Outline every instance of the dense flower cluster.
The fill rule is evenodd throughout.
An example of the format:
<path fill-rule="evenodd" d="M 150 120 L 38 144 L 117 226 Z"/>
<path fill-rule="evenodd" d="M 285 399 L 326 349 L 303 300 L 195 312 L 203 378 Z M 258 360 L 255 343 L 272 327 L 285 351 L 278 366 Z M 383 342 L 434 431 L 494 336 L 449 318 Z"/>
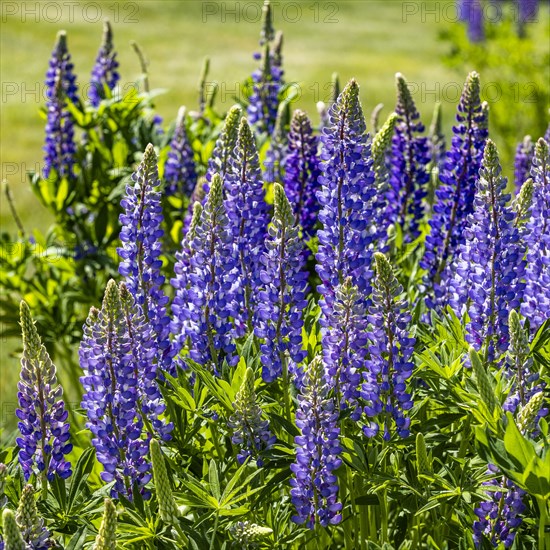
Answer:
<path fill-rule="evenodd" d="M 43 518 L 39 515 L 34 495 L 35 491 L 33 485 L 29 484 L 23 488 L 15 518 L 23 539 L 32 550 L 46 550 L 51 547 L 50 535 L 49 531 L 45 528 Z M 10 547 L 8 543 L 8 550 Z"/>
<path fill-rule="evenodd" d="M 288 139 L 288 150 L 285 165 L 284 187 L 296 218 L 305 236 L 312 236 L 318 219 L 319 205 L 317 198 L 317 192 L 319 188 L 320 167 L 319 146 L 318 138 L 313 134 L 310 120 L 304 112 L 297 110 L 293 112 Z"/>
<path fill-rule="evenodd" d="M 428 138 L 421 135 L 425 129 L 404 77 L 399 72 L 396 76 L 397 92 L 397 103 L 395 111 L 398 117 L 395 124 L 390 157 L 391 173 L 388 195 L 388 215 L 393 223 L 397 224 L 401 229 L 407 241 L 414 240 L 419 236 L 420 232 L 419 226 L 424 216 L 424 200 L 427 194 L 427 185 L 429 178 L 428 165 L 431 161 Z"/>
<path fill-rule="evenodd" d="M 56 474 L 63 480 L 71 475 L 71 464 L 64 458 L 72 449 L 69 432 L 68 413 L 62 398 L 63 391 L 57 380 L 56 370 L 45 347 L 42 343 L 32 319 L 28 305 L 22 300 L 20 307 L 20 313 L 23 341 L 23 352 L 21 358 L 21 373 L 18 385 L 18 397 L 19 407 L 16 411 L 20 436 L 15 440 L 19 450 L 19 461 L 27 481 L 33 473 L 44 476 L 51 482 Z"/>
<path fill-rule="evenodd" d="M 57 40 L 50 61 L 45 81 L 47 102 L 46 101 L 47 119 L 45 132 L 44 159 L 44 177 L 48 178 L 52 170 L 56 171 L 59 176 L 70 178 L 74 176 L 73 168 L 75 163 L 74 157 L 76 150 L 74 139 L 74 126 L 72 117 L 67 106 L 67 101 L 78 103 L 76 76 L 73 72 L 73 66 L 67 46 L 66 32 L 62 31 L 57 34 Z"/>
<path fill-rule="evenodd" d="M 528 179 L 534 154 L 534 144 L 530 136 L 525 136 L 522 142 L 518 144 L 515 157 L 514 166 L 514 177 L 516 190 L 519 191 L 524 182 Z"/>
<path fill-rule="evenodd" d="M 257 318 L 255 333 L 261 342 L 262 378 L 267 382 L 273 381 L 289 369 L 289 358 L 293 362 L 289 370 L 296 372 L 296 366 L 308 355 L 302 348 L 303 310 L 308 306 L 306 297 L 308 273 L 305 269 L 303 247 L 290 204 L 281 185 L 274 184 L 274 215 L 265 244 L 266 249 L 261 258 L 262 267 L 260 271 L 261 284 L 258 297 Z"/>
<path fill-rule="evenodd" d="M 173 353 L 170 346 L 169 335 L 169 326 L 170 320 L 166 313 L 168 298 L 163 291 L 164 277 L 161 273 L 161 239 L 163 232 L 161 226 L 163 218 L 160 194 L 160 181 L 158 175 L 157 159 L 153 145 L 149 144 L 144 153 L 143 158 L 132 178 L 132 183 L 126 187 L 126 194 L 121 203 L 124 212 L 120 215 L 121 230 L 120 239 L 123 245 L 116 250 L 121 259 L 119 273 L 124 276 L 129 290 L 142 310 L 147 322 L 151 323 L 155 335 L 156 355 L 159 365 L 170 370 Z"/>
<path fill-rule="evenodd" d="M 364 381 L 361 387 L 361 396 L 365 401 L 364 413 L 370 419 L 363 429 L 364 435 L 371 437 L 377 434 L 381 423 L 384 431 L 383 437 L 387 442 L 391 437 L 390 421 L 394 422 L 398 435 L 406 438 L 409 434 L 410 419 L 406 415 L 413 405 L 408 386 L 414 366 L 412 359 L 415 340 L 410 334 L 410 324 L 411 318 L 406 301 L 401 298 L 402 290 L 386 257 L 380 253 L 375 253 L 376 275 L 374 281 L 372 302 L 367 319 L 369 326 L 367 334 L 369 355 L 367 359 L 364 374 Z"/>
<path fill-rule="evenodd" d="M 453 129 L 453 140 L 440 175 L 441 185 L 437 188 L 433 216 L 430 221 L 430 233 L 426 236 L 425 253 L 420 265 L 427 271 L 425 282 L 428 289 L 427 303 L 431 307 L 436 306 L 441 307 L 445 304 L 447 296 L 447 284 L 453 273 L 453 262 L 464 239 L 468 216 L 472 213 L 477 180 L 487 136 L 487 115 L 480 101 L 480 89 L 479 76 L 474 72 L 468 76 L 458 107 L 457 118 L 458 123 Z"/>
<path fill-rule="evenodd" d="M 264 169 L 263 173 L 265 182 L 267 183 L 282 182 L 284 178 L 285 168 L 288 156 L 288 128 L 290 112 L 290 107 L 289 102 L 285 101 L 280 103 L 274 128 L 266 155 L 264 161 Z"/>
<path fill-rule="evenodd" d="M 312 529 L 317 523 L 323 526 L 339 523 L 342 518 L 341 513 L 342 505 L 338 500 L 338 482 L 335 472 L 341 464 L 340 455 L 342 451 L 339 440 L 338 412 L 334 400 L 329 397 L 330 387 L 327 383 L 323 371 L 322 361 L 317 357 L 306 368 L 296 416 L 296 424 L 302 433 L 294 439 L 297 446 L 296 462 L 290 466 L 293 473 L 291 481 L 291 499 L 297 510 L 293 520 Z"/>
<path fill-rule="evenodd" d="M 109 21 L 104 21 L 104 28 L 103 39 L 99 50 L 97 56 L 90 80 L 89 99 L 92 106 L 97 107 L 105 96 L 105 87 L 112 92 L 120 78 L 118 71 L 119 64 L 116 58 L 116 53 L 114 50 L 112 29 Z"/>
<path fill-rule="evenodd" d="M 164 179 L 166 183 L 166 193 L 169 195 L 180 194 L 183 196 L 190 196 L 193 192 L 197 184 L 197 174 L 193 154 L 193 150 L 189 141 L 185 124 L 186 116 L 185 108 L 181 107 L 179 111 L 173 136 L 170 145 L 170 149 L 167 160 L 164 167 Z"/>

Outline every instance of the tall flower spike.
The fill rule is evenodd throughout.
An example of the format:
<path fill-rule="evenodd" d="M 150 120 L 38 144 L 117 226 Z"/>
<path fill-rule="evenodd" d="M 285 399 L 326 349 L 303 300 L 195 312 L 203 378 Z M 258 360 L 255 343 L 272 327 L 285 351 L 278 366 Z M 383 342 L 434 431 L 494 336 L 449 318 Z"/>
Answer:
<path fill-rule="evenodd" d="M 260 37 L 260 45 L 273 41 L 275 37 L 275 31 L 273 25 L 273 19 L 271 7 L 269 0 L 264 0 L 262 11 L 262 27 Z"/>
<path fill-rule="evenodd" d="M 338 414 L 334 401 L 329 395 L 331 388 L 325 380 L 321 358 L 315 358 L 306 368 L 301 394 L 298 398 L 299 404 L 296 413 L 296 424 L 302 434 L 294 438 L 297 446 L 296 461 L 290 468 L 293 473 L 291 481 L 291 499 L 296 509 L 296 514 L 292 518 L 294 522 L 305 525 L 312 530 L 318 523 L 323 527 L 339 523 L 342 518 L 341 513 L 342 505 L 338 500 L 338 481 L 335 472 L 341 464 L 340 455 L 342 451 L 339 440 Z"/>
<path fill-rule="evenodd" d="M 536 144 L 531 173 L 533 180 L 533 197 L 529 220 L 526 225 L 526 234 L 525 238 L 528 248 L 527 256 L 526 285 L 524 300 L 521 306 L 521 312 L 530 322 L 531 329 L 534 333 L 550 316 L 550 155 L 548 143 L 541 138 Z"/>
<path fill-rule="evenodd" d="M 447 282 L 452 276 L 452 266 L 460 246 L 464 241 L 468 215 L 472 213 L 477 180 L 487 136 L 487 117 L 480 101 L 480 86 L 478 74 L 474 72 L 469 74 L 459 103 L 457 115 L 457 124 L 453 129 L 452 145 L 440 174 L 441 185 L 435 191 L 436 199 L 430 224 L 431 230 L 426 239 L 426 251 L 420 266 L 428 271 L 424 280 L 428 291 L 427 302 L 430 307 L 443 307 L 447 300 Z"/>
<path fill-rule="evenodd" d="M 56 44 L 53 50 L 45 80 L 47 120 L 45 132 L 44 159 L 44 177 L 48 179 L 53 169 L 61 177 L 74 178 L 74 170 L 76 147 L 74 140 L 74 126 L 72 117 L 67 106 L 67 101 L 78 104 L 76 77 L 73 73 L 73 65 L 67 47 L 66 31 L 60 31 L 57 36 Z"/>
<path fill-rule="evenodd" d="M 118 71 L 119 64 L 116 58 L 116 53 L 114 50 L 112 29 L 109 21 L 105 20 L 104 24 L 103 37 L 102 43 L 98 52 L 92 72 L 90 83 L 89 99 L 92 106 L 97 107 L 106 96 L 106 90 L 113 91 L 120 78 Z"/>
<path fill-rule="evenodd" d="M 274 187 L 274 214 L 265 245 L 266 249 L 261 258 L 262 267 L 260 271 L 261 289 L 258 296 L 257 321 L 255 325 L 255 333 L 261 342 L 262 378 L 267 382 L 271 382 L 290 371 L 295 373 L 298 365 L 308 354 L 302 347 L 303 312 L 307 305 L 308 273 L 305 268 L 305 259 L 303 248 L 290 204 L 281 185 L 276 183 Z M 289 358 L 292 363 L 288 365 Z"/>
<path fill-rule="evenodd" d="M 116 508 L 111 499 L 107 498 L 104 501 L 104 512 L 99 532 L 95 540 L 93 550 L 116 550 L 117 542 L 116 530 L 117 528 L 117 515 Z"/>
<path fill-rule="evenodd" d="M 207 103 L 207 81 L 210 68 L 210 58 L 205 56 L 200 76 L 198 89 L 199 95 L 199 113 L 202 117 L 204 114 Z"/>
<path fill-rule="evenodd" d="M 350 409 L 352 420 L 358 420 L 361 415 L 361 409 L 358 405 L 359 393 L 357 389 L 361 381 L 361 374 L 364 367 L 366 351 L 366 319 L 364 301 L 353 284 L 351 278 L 347 278 L 343 283 L 337 287 L 332 316 L 332 322 L 329 326 L 323 314 L 320 320 L 323 337 L 323 359 L 327 383 L 334 387 L 334 393 L 338 409 Z"/>
<path fill-rule="evenodd" d="M 143 488 L 152 476 L 148 473 L 151 466 L 146 462 L 149 441 L 143 439 L 143 419 L 140 413 L 140 402 L 139 381 L 136 375 L 135 355 L 132 346 L 136 344 L 129 338 L 119 288 L 111 279 L 107 285 L 101 310 L 92 307 L 84 328 L 84 333 L 79 350 L 80 365 L 85 373 L 81 380 L 85 390 L 82 405 L 88 416 L 87 426 L 93 434 L 92 443 L 96 449 L 97 458 L 104 468 L 100 476 L 104 482 L 115 482 L 110 494 L 115 498 L 120 494 L 133 499 L 133 485 L 137 484 L 146 498 L 148 494 Z"/>
<path fill-rule="evenodd" d="M 439 102 L 435 105 L 429 132 L 429 140 L 431 163 L 431 167 L 439 167 L 444 161 L 446 149 L 445 139 L 445 135 L 442 128 L 442 106 Z"/>
<path fill-rule="evenodd" d="M 290 114 L 290 103 L 287 101 L 282 101 L 279 105 L 275 125 L 269 146 L 266 152 L 264 163 L 264 178 L 267 183 L 282 182 L 285 168 L 288 146 L 288 129 Z"/>
<path fill-rule="evenodd" d="M 167 184 L 166 193 L 169 195 L 179 194 L 187 197 L 192 194 L 197 183 L 197 177 L 196 168 L 193 155 L 193 151 L 187 133 L 185 121 L 186 119 L 186 108 L 182 106 L 179 110 L 174 133 L 170 145 L 170 149 L 164 169 L 164 178 Z"/>
<path fill-rule="evenodd" d="M 375 256 L 376 272 L 371 306 L 368 317 L 369 329 L 367 333 L 369 356 L 365 365 L 367 369 L 363 372 L 364 382 L 361 387 L 361 396 L 366 402 L 364 409 L 366 416 L 371 419 L 363 428 L 363 432 L 368 438 L 378 434 L 380 423 L 384 428 L 383 439 L 387 441 L 391 438 L 391 425 L 393 420 L 398 435 L 406 438 L 409 434 L 410 419 L 406 415 L 413 405 L 412 398 L 407 387 L 414 367 L 412 357 L 415 340 L 410 334 L 410 326 L 411 318 L 409 305 L 401 297 L 403 289 L 396 279 L 389 261 L 382 253 L 376 252 Z"/>
<path fill-rule="evenodd" d="M 232 443 L 238 447 L 239 451 L 237 457 L 239 464 L 243 464 L 247 458 L 252 457 L 256 460 L 256 464 L 261 467 L 263 463 L 260 453 L 270 448 L 276 442 L 276 437 L 271 434 L 268 420 L 262 420 L 262 411 L 257 402 L 254 386 L 255 381 L 254 372 L 249 366 L 245 375 L 234 404 L 235 413 L 229 419 L 228 426 L 233 430 Z"/>
<path fill-rule="evenodd" d="M 297 110 L 293 113 L 288 140 L 288 153 L 285 166 L 286 170 L 284 181 L 285 190 L 297 221 L 301 227 L 305 237 L 313 236 L 319 213 L 319 203 L 317 197 L 317 192 L 320 186 L 319 179 L 321 173 L 320 166 L 319 143 L 318 139 L 313 133 L 310 120 L 304 112 Z"/>
<path fill-rule="evenodd" d="M 336 288 L 350 276 L 358 289 L 360 296 L 370 295 L 370 281 L 372 274 L 370 267 L 374 243 L 379 239 L 383 239 L 386 229 L 381 216 L 375 205 L 376 191 L 371 150 L 359 97 L 359 86 L 355 80 L 351 80 L 341 94 L 336 104 L 330 108 L 330 126 L 323 130 L 322 143 L 322 174 L 319 179 L 321 188 L 317 195 L 321 206 L 319 219 L 323 226 L 318 232 L 319 243 L 316 268 L 321 280 L 319 291 L 322 296 L 320 303 L 323 312 L 330 326 Z"/>
<path fill-rule="evenodd" d="M 169 525 L 177 524 L 179 513 L 177 506 L 173 496 L 163 455 L 158 440 L 152 440 L 150 446 L 153 473 L 160 516 L 163 522 Z"/>
<path fill-rule="evenodd" d="M 173 353 L 170 346 L 169 335 L 169 318 L 165 312 L 168 299 L 162 288 L 164 277 L 161 273 L 161 239 L 163 235 L 162 225 L 163 219 L 160 192 L 160 181 L 158 176 L 157 159 L 153 145 L 149 144 L 137 169 L 132 176 L 132 183 L 126 186 L 126 195 L 120 203 L 124 211 L 120 216 L 121 229 L 120 236 L 122 246 L 116 250 L 120 258 L 119 273 L 124 277 L 129 290 L 142 310 L 147 321 L 152 325 L 156 341 L 158 365 L 173 373 L 172 357 Z"/>
<path fill-rule="evenodd" d="M 233 244 L 223 198 L 222 179 L 216 173 L 212 180 L 211 186 L 194 238 L 190 244 L 193 252 L 188 256 L 189 268 L 177 290 L 177 308 L 175 312 L 178 317 L 182 333 L 175 337 L 182 342 L 188 341 L 189 358 L 218 374 L 225 358 L 232 367 L 238 362 L 238 357 L 235 353 L 235 332 L 232 318 L 240 316 L 240 305 L 242 301 L 240 283 L 238 279 L 238 261 L 236 249 Z"/>
<path fill-rule="evenodd" d="M 397 91 L 397 103 L 395 111 L 398 117 L 392 142 L 390 188 L 388 192 L 388 215 L 391 221 L 401 226 L 406 241 L 415 240 L 420 234 L 419 226 L 424 216 L 424 199 L 427 193 L 427 184 L 429 180 L 428 165 L 431 161 L 428 138 L 419 136 L 424 132 L 424 126 L 420 121 L 420 115 L 413 100 L 406 81 L 401 74 L 397 73 L 396 77 Z"/>
<path fill-rule="evenodd" d="M 5 542 L 5 550 L 27 550 L 28 546 L 24 540 L 16 521 L 14 512 L 11 509 L 5 508 L 2 513 L 3 529 L 3 534 Z"/>
<path fill-rule="evenodd" d="M 62 398 L 63 391 L 57 380 L 56 370 L 45 347 L 42 343 L 32 319 L 28 305 L 23 300 L 20 305 L 20 313 L 23 341 L 23 350 L 21 358 L 21 374 L 18 386 L 18 395 L 19 407 L 16 411 L 20 435 L 15 442 L 20 449 L 18 457 L 27 481 L 33 472 L 53 481 L 55 474 L 64 479 L 71 475 L 71 464 L 64 458 L 72 449 L 69 432 L 68 413 Z M 45 488 L 46 482 L 43 478 L 41 488 Z"/>
<path fill-rule="evenodd" d="M 534 181 L 529 177 L 522 185 L 514 201 L 513 206 L 516 216 L 516 226 L 520 228 L 522 237 L 525 238 L 528 230 L 523 231 L 521 229 L 525 227 L 530 218 L 534 192 Z"/>
<path fill-rule="evenodd" d="M 242 331 L 246 324 L 252 323 L 252 315 L 256 306 L 256 298 L 253 291 L 258 285 L 259 278 L 260 260 L 268 223 L 267 208 L 264 198 L 263 184 L 258 155 L 254 136 L 247 121 L 243 118 L 240 124 L 235 154 L 230 173 L 226 175 L 224 183 L 227 195 L 227 212 L 230 222 L 230 227 L 239 256 L 240 282 L 244 299 L 239 320 Z"/>
<path fill-rule="evenodd" d="M 29 484 L 24 487 L 21 496 L 15 518 L 23 538 L 30 548 L 34 550 L 46 550 L 51 547 L 51 543 L 48 530 L 44 526 L 44 521 L 38 512 L 34 496 L 35 491 L 33 486 Z"/>
<path fill-rule="evenodd" d="M 375 176 L 376 187 L 381 191 L 385 191 L 389 180 L 389 172 L 386 164 L 386 160 L 390 146 L 392 142 L 394 131 L 399 118 L 396 113 L 392 113 L 374 137 L 372 141 L 372 146 L 373 168 Z"/>
<path fill-rule="evenodd" d="M 518 144 L 515 157 L 514 166 L 514 176 L 516 192 L 519 192 L 524 182 L 528 179 L 534 154 L 535 145 L 532 140 L 530 135 L 524 137 L 522 142 Z"/>

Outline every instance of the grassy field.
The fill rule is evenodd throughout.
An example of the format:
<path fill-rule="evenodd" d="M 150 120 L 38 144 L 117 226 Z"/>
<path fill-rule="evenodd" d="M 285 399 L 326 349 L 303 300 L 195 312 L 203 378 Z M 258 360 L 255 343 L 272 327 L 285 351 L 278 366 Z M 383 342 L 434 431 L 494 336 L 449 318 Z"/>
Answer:
<path fill-rule="evenodd" d="M 193 109 L 197 103 L 197 82 L 204 56 L 211 57 L 210 79 L 219 83 L 218 109 L 225 112 L 232 104 L 237 84 L 249 75 L 257 63 L 251 58 L 258 44 L 260 0 L 242 2 L 158 1 L 110 2 L 6 2 L 2 4 L 1 39 L 2 114 L 0 124 L 1 147 L 0 152 L 2 177 L 10 181 L 23 224 L 28 228 L 47 226 L 48 217 L 32 194 L 26 180 L 26 171 L 38 169 L 42 159 L 43 125 L 39 110 L 43 102 L 43 80 L 57 31 L 64 28 L 68 34 L 69 46 L 81 87 L 87 84 L 101 37 L 101 20 L 106 16 L 112 21 L 123 81 L 130 84 L 139 79 L 139 63 L 129 43 L 136 39 L 148 56 L 151 87 L 167 90 L 157 99 L 158 110 L 166 121 L 172 120 L 181 104 Z M 367 116 L 379 102 L 385 103 L 384 118 L 394 106 L 394 74 L 400 70 L 413 85 L 414 95 L 424 120 L 428 125 L 435 100 L 442 100 L 445 126 L 450 130 L 458 97 L 456 93 L 444 93 L 450 82 L 454 90 L 463 85 L 465 74 L 458 75 L 442 63 L 441 58 L 448 45 L 438 40 L 438 33 L 451 23 L 445 20 L 445 12 L 453 2 L 403 2 L 399 0 L 365 0 L 330 2 L 311 0 L 295 2 L 274 1 L 274 25 L 285 32 L 284 61 L 287 81 L 297 81 L 300 96 L 297 104 L 316 119 L 315 102 L 327 98 L 332 71 L 338 71 L 342 83 L 355 76 L 361 85 L 363 103 Z M 3 341 L 0 356 L 0 401 L 2 409 L 2 422 L 10 417 L 18 368 L 15 342 Z M 7 204 L 2 199 L 0 214 L 1 230 L 11 230 L 13 225 Z"/>

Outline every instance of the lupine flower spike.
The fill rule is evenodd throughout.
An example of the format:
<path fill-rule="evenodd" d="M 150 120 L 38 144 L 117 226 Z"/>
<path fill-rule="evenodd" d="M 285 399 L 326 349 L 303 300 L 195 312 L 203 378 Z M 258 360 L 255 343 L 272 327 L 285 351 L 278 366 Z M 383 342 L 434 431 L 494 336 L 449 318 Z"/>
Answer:
<path fill-rule="evenodd" d="M 461 246 L 459 259 L 456 263 L 456 274 L 450 285 L 452 297 L 450 302 L 458 317 L 468 310 L 467 341 L 479 352 L 483 350 L 485 360 L 492 362 L 507 349 L 509 341 L 508 316 L 510 309 L 518 308 L 522 298 L 524 286 L 523 280 L 525 246 L 520 237 L 513 209 L 507 205 L 510 196 L 504 193 L 507 180 L 502 176 L 496 145 L 488 139 L 478 181 L 474 209 L 469 225 L 465 230 L 465 241 Z"/>
<path fill-rule="evenodd" d="M 255 459 L 257 465 L 261 467 L 263 463 L 260 453 L 270 448 L 276 442 L 276 437 L 271 434 L 268 420 L 262 420 L 262 411 L 257 402 L 254 386 L 255 381 L 254 372 L 249 366 L 247 370 L 240 389 L 237 393 L 234 406 L 235 411 L 229 420 L 228 425 L 233 431 L 232 442 L 239 450 L 237 457 L 239 464 L 243 464 L 247 458 L 251 457 Z"/>
<path fill-rule="evenodd" d="M 518 192 L 523 184 L 529 177 L 531 167 L 534 153 L 535 145 L 530 136 L 525 136 L 522 142 L 518 144 L 515 157 L 514 166 L 514 175 L 516 192 Z"/>
<path fill-rule="evenodd" d="M 186 111 L 185 107 L 181 107 L 179 111 L 173 136 L 170 145 L 170 149 L 164 169 L 164 179 L 167 185 L 166 192 L 169 195 L 177 194 L 181 196 L 189 197 L 193 192 L 197 183 L 197 176 L 193 150 L 189 141 L 186 128 Z"/>
<path fill-rule="evenodd" d="M 116 508 L 111 499 L 107 498 L 104 501 L 104 512 L 98 535 L 95 540 L 93 550 L 116 550 L 117 542 L 117 537 L 116 533 L 117 525 L 117 515 Z"/>
<path fill-rule="evenodd" d="M 409 434 L 410 419 L 406 414 L 413 407 L 412 397 L 408 387 L 414 366 L 412 359 L 415 340 L 410 334 L 410 324 L 411 318 L 408 304 L 401 297 L 403 289 L 397 280 L 390 264 L 384 254 L 378 252 L 374 254 L 376 269 L 372 301 L 368 317 L 369 329 L 367 333 L 369 356 L 366 362 L 366 369 L 363 375 L 364 381 L 361 387 L 361 396 L 366 402 L 364 412 L 369 419 L 363 429 L 363 433 L 368 437 L 376 436 L 381 424 L 383 428 L 383 439 L 387 441 L 391 438 L 391 428 L 394 423 L 398 435 L 406 438 Z"/>
<path fill-rule="evenodd" d="M 315 358 L 306 368 L 296 416 L 296 424 L 302 433 L 294 439 L 297 446 L 296 462 L 290 466 L 293 473 L 291 481 L 291 498 L 297 512 L 292 518 L 297 524 L 304 524 L 312 530 L 317 524 L 326 526 L 339 523 L 342 518 L 341 513 L 342 505 L 338 500 L 338 480 L 335 472 L 341 464 L 340 455 L 342 451 L 339 440 L 338 414 L 334 401 L 329 395 L 331 388 L 327 383 L 324 374 L 321 358 Z"/>
<path fill-rule="evenodd" d="M 400 226 L 406 241 L 415 240 L 419 235 L 419 226 L 424 216 L 424 202 L 427 192 L 427 184 L 429 180 L 428 165 L 431 161 L 428 138 L 420 136 L 424 131 L 424 126 L 420 121 L 420 115 L 413 100 L 406 81 L 399 72 L 396 76 L 397 90 L 397 103 L 395 111 L 399 118 L 396 123 L 391 152 L 391 168 L 390 187 L 388 195 L 388 214 L 392 222 Z"/>
<path fill-rule="evenodd" d="M 46 89 L 46 98 L 47 122 L 45 131 L 44 160 L 44 177 L 48 179 L 53 169 L 61 177 L 73 178 L 74 174 L 73 168 L 75 163 L 76 146 L 74 140 L 74 126 L 72 117 L 67 106 L 67 101 L 78 104 L 76 77 L 73 73 L 73 65 L 67 47 L 67 40 L 65 31 L 60 31 L 57 36 L 56 44 L 51 57 L 45 81 Z"/>
<path fill-rule="evenodd" d="M 3 534 L 5 543 L 4 550 L 27 550 L 28 547 L 22 536 L 21 532 L 17 524 L 14 513 L 11 509 L 5 508 L 2 515 L 3 527 Z"/>
<path fill-rule="evenodd" d="M 96 455 L 104 469 L 100 476 L 104 482 L 114 482 L 111 494 L 115 499 L 120 494 L 132 499 L 134 483 L 142 490 L 144 497 L 149 496 L 143 488 L 151 477 L 149 473 L 150 466 L 146 460 L 149 444 L 143 437 L 143 419 L 140 413 L 140 399 L 138 366 L 133 348 L 136 344 L 129 338 L 127 322 L 121 301 L 119 287 L 112 279 L 107 285 L 101 310 L 91 309 L 84 330 L 84 334 L 79 350 L 80 364 L 84 372 L 81 381 L 85 389 L 82 405 L 88 416 L 87 426 L 93 434 L 92 442 L 96 449 Z"/>
<path fill-rule="evenodd" d="M 103 39 L 92 72 L 90 83 L 89 99 L 92 106 L 97 107 L 106 96 L 106 90 L 113 91 L 120 78 L 118 71 L 119 64 L 116 58 L 116 52 L 114 51 L 112 27 L 107 19 L 104 23 Z"/>
<path fill-rule="evenodd" d="M 389 178 L 389 172 L 387 167 L 386 160 L 392 140 L 396 124 L 399 118 L 396 113 L 392 113 L 374 137 L 372 143 L 373 168 L 375 175 L 375 181 L 377 189 L 382 193 L 386 191 Z"/>
<path fill-rule="evenodd" d="M 319 178 L 321 173 L 320 167 L 319 144 L 317 137 L 313 133 L 310 120 L 304 112 L 297 110 L 293 113 L 288 140 L 288 154 L 286 159 L 284 185 L 287 196 L 297 221 L 301 227 L 305 238 L 313 236 L 319 212 L 319 205 L 316 194 L 320 186 Z"/>
<path fill-rule="evenodd" d="M 16 514 L 16 521 L 23 538 L 32 550 L 46 550 L 51 547 L 51 543 L 48 530 L 44 526 L 44 521 L 38 512 L 34 496 L 35 491 L 33 486 L 29 484 L 24 487 L 21 496 Z"/>
<path fill-rule="evenodd" d="M 305 259 L 302 244 L 290 204 L 281 185 L 277 183 L 274 186 L 274 214 L 265 245 L 266 249 L 261 259 L 260 278 L 261 282 L 258 302 L 255 332 L 262 342 L 260 348 L 263 368 L 262 375 L 264 381 L 271 382 L 282 375 L 287 375 L 289 368 L 289 359 L 293 361 L 289 369 L 295 374 L 297 366 L 307 355 L 302 345 L 303 312 L 307 305 L 306 293 L 308 273 L 305 269 Z"/>
<path fill-rule="evenodd" d="M 143 158 L 132 178 L 132 183 L 126 187 L 126 194 L 120 204 L 124 210 L 120 217 L 122 228 L 120 234 L 122 245 L 116 250 L 120 258 L 119 272 L 124 277 L 129 290 L 142 310 L 146 320 L 152 325 L 156 341 L 156 353 L 158 364 L 170 372 L 174 372 L 172 362 L 173 351 L 170 346 L 169 335 L 169 318 L 166 312 L 168 299 L 162 288 L 164 277 L 161 273 L 161 240 L 163 233 L 161 226 L 163 219 L 160 195 L 160 181 L 158 176 L 157 159 L 153 145 L 149 144 L 144 153 Z"/>
<path fill-rule="evenodd" d="M 447 297 L 447 282 L 452 276 L 452 267 L 461 243 L 464 242 L 468 215 L 472 213 L 477 180 L 487 136 L 487 117 L 480 100 L 480 86 L 478 73 L 473 72 L 468 76 L 458 107 L 457 120 L 458 124 L 454 127 L 452 145 L 440 174 L 441 184 L 435 191 L 436 198 L 433 210 L 433 216 L 429 223 L 431 230 L 426 239 L 426 251 L 420 266 L 428 271 L 425 277 L 425 282 L 428 292 L 426 301 L 429 307 L 442 307 Z"/>
<path fill-rule="evenodd" d="M 163 522 L 169 525 L 174 525 L 178 522 L 179 511 L 173 496 L 162 452 L 158 440 L 152 440 L 150 446 L 153 473 L 159 510 L 159 514 Z"/>
<path fill-rule="evenodd" d="M 287 101 L 282 101 L 279 105 L 275 124 L 268 150 L 267 149 L 264 164 L 264 180 L 269 183 L 278 182 L 282 182 L 286 164 L 288 144 L 288 130 L 290 114 L 290 103 Z"/>
<path fill-rule="evenodd" d="M 19 407 L 16 411 L 20 436 L 15 440 L 19 448 L 19 460 L 27 481 L 33 473 L 42 476 L 42 489 L 46 491 L 46 479 L 52 481 L 56 474 L 63 479 L 71 476 L 71 464 L 64 458 L 72 449 L 69 432 L 68 413 L 62 398 L 63 391 L 57 380 L 56 370 L 45 347 L 42 343 L 32 319 L 28 305 L 23 300 L 20 305 L 20 313 L 23 341 L 23 351 L 21 359 L 21 376 L 18 385 L 18 395 Z"/>
<path fill-rule="evenodd" d="M 526 234 L 525 238 L 528 248 L 527 256 L 526 285 L 524 300 L 521 306 L 521 312 L 530 322 L 531 330 L 535 333 L 550 316 L 550 225 L 548 221 L 550 217 L 550 155 L 548 143 L 540 138 L 536 144 L 531 173 L 533 180 L 533 197 L 529 220 L 526 226 Z"/>

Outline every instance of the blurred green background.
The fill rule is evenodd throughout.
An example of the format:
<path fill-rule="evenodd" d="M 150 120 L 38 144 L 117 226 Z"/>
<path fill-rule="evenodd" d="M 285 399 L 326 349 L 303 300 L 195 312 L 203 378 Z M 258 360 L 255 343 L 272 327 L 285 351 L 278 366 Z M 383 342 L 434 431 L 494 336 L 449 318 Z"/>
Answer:
<path fill-rule="evenodd" d="M 216 81 L 219 86 L 216 108 L 222 113 L 232 105 L 239 85 L 257 66 L 251 55 L 257 51 L 262 1 L 256 0 L 235 2 L 183 1 L 147 1 L 109 2 L 3 2 L 0 33 L 2 94 L 0 128 L 1 178 L 9 180 L 20 216 L 27 231 L 35 227 L 45 230 L 50 220 L 33 195 L 25 173 L 41 166 L 44 122 L 39 111 L 44 102 L 43 80 L 57 31 L 67 30 L 69 47 L 81 87 L 87 84 L 101 39 L 103 18 L 108 17 L 112 22 L 122 81 L 129 87 L 139 80 L 140 71 L 138 60 L 129 43 L 135 39 L 144 50 L 149 61 L 150 87 L 167 90 L 155 103 L 166 124 L 174 119 L 180 104 L 195 109 L 198 101 L 197 85 L 204 56 L 211 57 L 210 81 Z M 359 81 L 367 120 L 377 103 L 385 103 L 382 119 L 391 112 L 395 103 L 394 74 L 399 71 L 407 77 L 425 124 L 429 125 L 435 101 L 442 101 L 445 130 L 448 136 L 466 71 L 478 68 L 467 61 L 458 68 L 442 61 L 452 46 L 439 35 L 450 32 L 466 34 L 455 21 L 454 1 L 431 2 L 391 0 L 365 0 L 330 2 L 311 0 L 293 2 L 274 0 L 273 7 L 275 29 L 284 31 L 284 68 L 287 82 L 297 82 L 298 98 L 296 104 L 318 121 L 315 102 L 330 99 L 331 72 L 337 71 L 343 84 L 353 76 Z M 1 423 L 13 424 L 15 393 L 14 387 L 19 371 L 16 341 L 5 340 L 0 343 L 0 387 Z M 548 49 L 548 7 L 546 3 L 541 9 L 540 21 L 530 29 L 529 43 L 536 48 Z M 517 110 L 521 114 L 531 78 L 528 74 L 511 78 L 504 72 L 497 86 L 518 88 Z M 8 206 L 2 195 L 0 214 L 1 231 L 14 231 L 14 226 Z M 481 70 L 482 83 L 488 99 L 494 98 L 494 81 L 485 79 Z M 512 158 L 505 155 L 505 170 L 510 175 Z M 549 80 L 546 68 L 536 79 Z"/>

